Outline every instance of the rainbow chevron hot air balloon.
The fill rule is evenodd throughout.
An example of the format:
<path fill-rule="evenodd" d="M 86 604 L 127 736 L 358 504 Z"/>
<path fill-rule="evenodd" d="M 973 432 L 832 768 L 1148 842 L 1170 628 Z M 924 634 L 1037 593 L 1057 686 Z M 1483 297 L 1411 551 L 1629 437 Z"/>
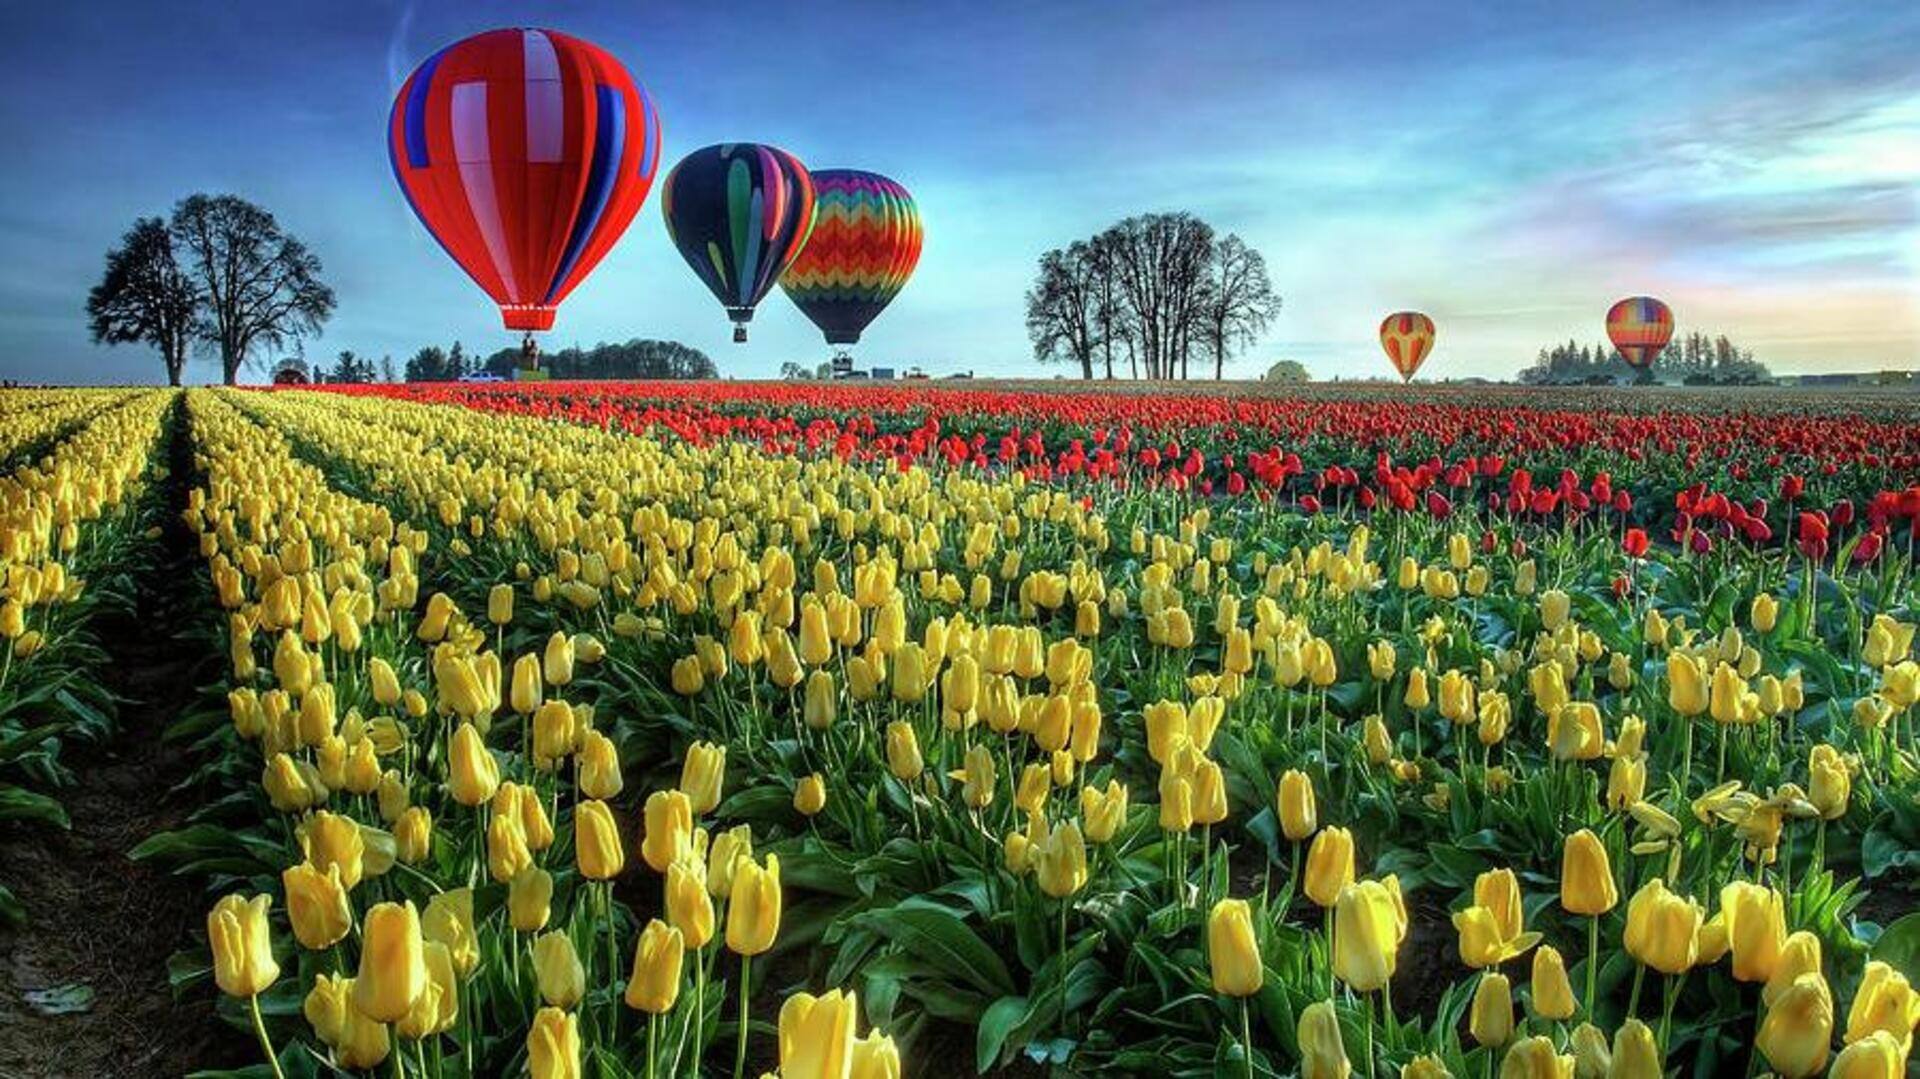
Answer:
<path fill-rule="evenodd" d="M 1435 338 L 1434 322 L 1426 315 L 1418 312 L 1400 312 L 1390 315 L 1382 322 L 1379 333 L 1381 343 L 1391 363 L 1405 381 L 1409 381 L 1432 351 Z"/>
<path fill-rule="evenodd" d="M 1606 319 L 1606 328 L 1610 341 L 1628 363 L 1638 369 L 1647 369 L 1672 338 L 1674 322 L 1671 310 L 1662 302 L 1651 297 L 1637 296 L 1620 300 L 1609 309 Z"/>
<path fill-rule="evenodd" d="M 754 308 L 808 242 L 815 216 L 814 188 L 807 169 L 791 154 L 772 146 L 750 143 L 724 143 L 694 151 L 676 165 L 663 183 L 662 208 L 669 235 L 685 260 L 721 303 L 735 324 L 734 341 L 743 343 Z"/>
<path fill-rule="evenodd" d="M 900 183 L 878 174 L 855 170 L 822 170 L 813 172 L 816 204 L 814 231 L 800 255 L 780 278 L 782 287 L 800 310 L 820 329 L 829 345 L 853 345 L 861 334 L 903 288 L 919 259 L 923 234 L 921 221 L 912 197 Z"/>

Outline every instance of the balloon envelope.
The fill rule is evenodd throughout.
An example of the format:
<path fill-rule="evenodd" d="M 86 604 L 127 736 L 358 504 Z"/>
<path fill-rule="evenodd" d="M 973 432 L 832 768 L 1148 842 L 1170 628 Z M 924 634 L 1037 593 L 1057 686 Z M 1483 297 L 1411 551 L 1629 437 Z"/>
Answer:
<path fill-rule="evenodd" d="M 1418 312 L 1400 312 L 1390 315 L 1382 322 L 1379 333 L 1381 343 L 1391 363 L 1405 381 L 1410 380 L 1432 350 L 1435 338 L 1434 322 L 1426 315 Z"/>
<path fill-rule="evenodd" d="M 727 143 L 705 147 L 680 160 L 664 181 L 661 206 L 670 236 L 685 260 L 736 322 L 735 341 L 742 341 L 754 308 L 807 243 L 816 217 L 814 187 L 808 172 L 793 155 L 774 147 L 751 143 Z"/>
<path fill-rule="evenodd" d="M 861 334 L 903 288 L 919 259 L 924 233 L 914 200 L 902 185 L 882 175 L 856 170 L 819 170 L 811 173 L 815 191 L 815 225 L 799 256 L 780 278 L 782 287 L 800 310 L 820 329 L 829 345 L 857 344 Z"/>
<path fill-rule="evenodd" d="M 500 307 L 507 329 L 550 330 L 557 306 L 600 261 L 630 223 L 649 191 L 658 161 L 661 126 L 652 102 L 617 59 L 590 42 L 548 29 L 499 29 L 468 37 L 433 54 L 410 75 L 395 98 L 389 124 L 389 152 L 396 178 L 416 214 L 449 254 Z"/>
<path fill-rule="evenodd" d="M 1606 328 L 1610 341 L 1630 365 L 1643 369 L 1649 366 L 1671 339 L 1674 326 L 1672 313 L 1665 303 L 1651 297 L 1639 296 L 1619 300 L 1608 310 Z"/>

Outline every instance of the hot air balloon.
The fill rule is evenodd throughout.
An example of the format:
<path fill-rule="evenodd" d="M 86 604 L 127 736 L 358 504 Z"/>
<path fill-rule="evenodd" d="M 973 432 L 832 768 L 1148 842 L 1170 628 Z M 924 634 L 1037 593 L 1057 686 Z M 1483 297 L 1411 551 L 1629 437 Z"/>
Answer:
<path fill-rule="evenodd" d="M 800 310 L 822 331 L 828 345 L 845 346 L 857 343 L 861 334 L 903 288 L 919 259 L 923 235 L 917 208 L 904 186 L 884 176 L 857 170 L 822 170 L 811 173 L 815 191 L 815 226 L 804 248 L 780 279 L 782 287 Z"/>
<path fill-rule="evenodd" d="M 498 305 L 509 330 L 538 331 L 552 328 L 556 308 L 616 243 L 644 201 L 656 170 L 661 136 L 658 114 L 646 93 L 616 58 L 588 41 L 545 29 L 497 29 L 465 38 L 430 56 L 403 83 L 394 101 L 389 126 L 389 152 L 396 178 L 417 216 L 443 247 Z"/>
<path fill-rule="evenodd" d="M 1409 381 L 1432 351 L 1435 338 L 1435 327 L 1430 317 L 1418 312 L 1400 312 L 1389 315 L 1382 322 L 1379 333 L 1381 343 L 1391 363 L 1405 381 Z"/>
<path fill-rule="evenodd" d="M 751 143 L 724 143 L 693 151 L 673 168 L 663 184 L 662 208 L 669 234 L 685 260 L 725 308 L 734 325 L 734 342 L 744 342 L 754 308 L 808 242 L 815 216 L 814 186 L 807 170 L 790 154 L 775 147 Z"/>
<path fill-rule="evenodd" d="M 1646 370 L 1671 339 L 1674 326 L 1672 313 L 1665 303 L 1651 297 L 1637 296 L 1620 300 L 1609 309 L 1606 320 L 1607 333 L 1613 345 L 1630 365 L 1638 369 Z"/>

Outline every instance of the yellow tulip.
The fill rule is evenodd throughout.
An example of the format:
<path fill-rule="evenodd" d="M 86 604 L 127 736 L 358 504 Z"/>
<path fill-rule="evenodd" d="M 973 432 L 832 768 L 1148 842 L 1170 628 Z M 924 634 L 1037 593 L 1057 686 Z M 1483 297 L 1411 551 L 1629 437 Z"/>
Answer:
<path fill-rule="evenodd" d="M 803 695 L 803 719 L 809 730 L 824 731 L 831 727 L 836 717 L 838 692 L 833 675 L 826 669 L 817 669 L 808 676 Z"/>
<path fill-rule="evenodd" d="M 431 849 L 432 818 L 425 806 L 411 806 L 402 812 L 394 824 L 397 856 L 404 862 L 411 865 L 425 860 Z"/>
<path fill-rule="evenodd" d="M 323 872 L 309 861 L 283 871 L 282 879 L 287 901 L 289 921 L 300 944 L 310 950 L 325 950 L 345 937 L 353 923 L 352 911 L 338 865 L 331 865 Z"/>
<path fill-rule="evenodd" d="M 827 791 L 824 778 L 820 772 L 814 772 L 798 780 L 795 787 L 792 803 L 795 810 L 804 816 L 811 817 L 819 813 L 825 808 L 827 800 Z"/>
<path fill-rule="evenodd" d="M 1617 893 L 1606 848 L 1594 833 L 1582 828 L 1568 837 L 1564 844 L 1561 872 L 1561 906 L 1572 914 L 1595 916 L 1609 912 L 1617 903 Z"/>
<path fill-rule="evenodd" d="M 1282 775 L 1276 795 L 1276 807 L 1285 837 L 1292 842 L 1299 842 L 1311 835 L 1318 827 L 1316 798 L 1310 778 L 1303 772 L 1290 769 Z"/>
<path fill-rule="evenodd" d="M 1340 892 L 1335 908 L 1333 965 L 1335 974 L 1357 992 L 1372 992 L 1385 986 L 1396 971 L 1398 949 L 1408 927 L 1400 898 L 1385 883 L 1368 880 L 1349 885 Z"/>
<path fill-rule="evenodd" d="M 1681 974 L 1690 969 L 1697 959 L 1698 936 L 1704 913 L 1697 902 L 1667 890 L 1660 878 L 1654 878 L 1639 890 L 1629 902 L 1624 944 L 1629 954 L 1640 962 L 1664 974 Z"/>
<path fill-rule="evenodd" d="M 688 748 L 681 772 L 678 790 L 686 796 L 692 816 L 702 816 L 716 808 L 721 801 L 724 783 L 727 750 L 725 746 L 706 742 L 696 742 Z"/>
<path fill-rule="evenodd" d="M 1738 980 L 1748 982 L 1764 982 L 1770 978 L 1778 964 L 1786 935 L 1783 895 L 1773 888 L 1742 881 L 1733 881 L 1721 890 L 1720 904 L 1732 958 L 1733 977 Z"/>
<path fill-rule="evenodd" d="M 770 949 L 777 935 L 782 913 L 782 897 L 778 856 L 769 854 L 764 868 L 746 858 L 737 863 L 732 888 L 726 936 L 729 949 L 743 956 L 759 955 Z"/>
<path fill-rule="evenodd" d="M 1317 835 L 1309 849 L 1304 876 L 1304 889 L 1311 900 L 1323 908 L 1331 908 L 1337 903 L 1340 891 L 1354 880 L 1354 849 L 1351 833 L 1341 827 L 1328 827 Z"/>
<path fill-rule="evenodd" d="M 341 1039 L 351 1011 L 352 978 L 322 973 L 317 975 L 313 987 L 303 999 L 302 1012 L 319 1040 L 329 1046 L 337 1046 Z"/>
<path fill-rule="evenodd" d="M 1499 1071 L 1500 1079 L 1572 1079 L 1575 1063 L 1573 1057 L 1557 1053 L 1552 1042 L 1547 1037 L 1535 1035 L 1517 1042 L 1506 1054 Z"/>
<path fill-rule="evenodd" d="M 1610 1079 L 1612 1072 L 1612 1048 L 1605 1034 L 1590 1022 L 1583 1022 L 1574 1030 L 1570 1040 L 1574 1064 L 1572 1071 L 1573 1079 Z"/>
<path fill-rule="evenodd" d="M 781 1079 L 843 1079 L 850 1074 L 857 1011 L 855 995 L 834 990 L 818 998 L 803 992 L 789 997 L 782 1006 L 778 1024 Z"/>
<path fill-rule="evenodd" d="M 707 859 L 706 887 L 712 897 L 724 899 L 730 896 L 735 872 L 740 861 L 752 859 L 752 839 L 750 825 L 743 824 L 721 832 L 713 837 Z"/>
<path fill-rule="evenodd" d="M 1400 1070 L 1399 1079 L 1452 1079 L 1452 1075 L 1439 1057 L 1431 1054 L 1423 1054 L 1412 1059 Z"/>
<path fill-rule="evenodd" d="M 1532 1010 L 1538 1018 L 1564 1021 L 1573 1015 L 1577 1007 L 1563 958 L 1557 949 L 1543 945 L 1534 952 L 1530 981 Z"/>
<path fill-rule="evenodd" d="M 588 799 L 610 800 L 618 796 L 625 787 L 618 751 L 611 739 L 598 731 L 588 729 L 581 733 L 577 757 L 579 794 Z"/>
<path fill-rule="evenodd" d="M 1082 827 L 1087 841 L 1097 844 L 1109 843 L 1125 819 L 1129 800 L 1129 790 L 1117 780 L 1110 780 L 1104 789 L 1089 786 L 1082 789 L 1081 796 Z"/>
<path fill-rule="evenodd" d="M 1331 1001 L 1320 1001 L 1303 1008 L 1297 1024 L 1296 1037 L 1301 1057 L 1301 1079 L 1347 1079 L 1351 1074 L 1351 1066 L 1344 1048 L 1338 1019 Z"/>
<path fill-rule="evenodd" d="M 1904 974 L 1883 961 L 1870 960 L 1867 964 L 1859 987 L 1850 1008 L 1843 1041 L 1853 1044 L 1879 1031 L 1904 1042 L 1920 1022 L 1920 994 L 1915 991 Z"/>
<path fill-rule="evenodd" d="M 335 1048 L 334 1061 L 340 1068 L 373 1070 L 387 1059 L 392 1049 L 388 1025 L 365 1016 L 356 1008 L 348 1006 Z"/>
<path fill-rule="evenodd" d="M 532 958 L 537 989 L 543 1001 L 550 1006 L 565 1009 L 573 1008 L 585 995 L 585 973 L 577 951 L 567 933 L 555 931 L 539 936 L 532 944 Z"/>
<path fill-rule="evenodd" d="M 1882 1030 L 1877 1030 L 1860 1040 L 1849 1043 L 1834 1060 L 1827 1079 L 1901 1079 L 1907 1073 L 1906 1058 L 1911 1045 Z"/>
<path fill-rule="evenodd" d="M 918 778 L 924 770 L 924 762 L 913 725 L 904 720 L 894 720 L 887 725 L 885 744 L 889 770 L 898 779 L 904 782 L 910 782 Z"/>
<path fill-rule="evenodd" d="M 404 1037 L 417 1040 L 450 1030 L 458 1017 L 458 980 L 449 951 L 445 945 L 429 940 L 425 945 L 423 954 L 428 976 L 427 984 L 406 1017 L 395 1024 L 394 1031 Z"/>
<path fill-rule="evenodd" d="M 697 865 L 677 862 L 669 866 L 665 887 L 665 905 L 668 921 L 680 934 L 687 946 L 697 950 L 702 948 L 712 939 L 715 929 L 715 915 L 710 895 Z"/>
<path fill-rule="evenodd" d="M 456 801 L 463 806 L 474 807 L 490 801 L 498 788 L 499 780 L 498 763 L 485 745 L 478 729 L 472 723 L 462 723 L 456 731 L 450 746 L 449 779 L 450 791 Z"/>
<path fill-rule="evenodd" d="M 963 798 L 967 805 L 976 810 L 985 809 L 993 800 L 996 782 L 994 757 L 984 744 L 976 744 L 967 750 L 964 760 L 964 767 L 949 777 L 963 782 Z"/>
<path fill-rule="evenodd" d="M 1772 976 L 1763 987 L 1762 1003 L 1770 1008 L 1778 996 L 1786 991 L 1798 977 L 1804 974 L 1821 974 L 1823 970 L 1822 948 L 1818 937 L 1806 930 L 1799 930 L 1789 935 L 1781 950 L 1780 957 Z"/>
<path fill-rule="evenodd" d="M 1032 853 L 1032 864 L 1041 889 L 1052 898 L 1064 898 L 1078 892 L 1087 883 L 1088 869 L 1085 845 L 1079 824 L 1069 821 L 1053 831 Z"/>
<path fill-rule="evenodd" d="M 581 1079 L 581 1046 L 577 1016 L 554 1007 L 543 1007 L 535 1015 L 527 1037 L 527 1061 L 532 1079 Z"/>
<path fill-rule="evenodd" d="M 510 702 L 515 712 L 530 716 L 544 701 L 544 691 L 540 658 L 532 654 L 526 654 L 517 658 L 513 664 L 511 678 Z"/>
<path fill-rule="evenodd" d="M 380 903 L 367 912 L 362 929 L 361 961 L 354 984 L 354 1006 L 359 1013 L 380 1023 L 396 1022 L 405 1017 L 428 982 L 420 918 L 411 900 L 403 905 L 390 902 Z"/>
<path fill-rule="evenodd" d="M 533 864 L 533 857 L 521 825 L 517 816 L 496 812 L 489 821 L 487 831 L 487 862 L 490 876 L 495 882 L 506 883 Z"/>
<path fill-rule="evenodd" d="M 574 811 L 576 859 L 582 876 L 590 880 L 608 880 L 619 874 L 624 867 L 625 855 L 618 827 L 606 802 L 588 799 L 576 806 Z"/>
<path fill-rule="evenodd" d="M 623 998 L 628 1007 L 655 1015 L 662 1014 L 674 1008 L 680 989 L 685 947 L 683 933 L 654 918 L 645 927 L 637 942 L 631 973 Z"/>
<path fill-rule="evenodd" d="M 1707 712 L 1711 701 L 1707 678 L 1698 661 L 1688 654 L 1676 651 L 1669 654 L 1666 665 L 1669 683 L 1669 703 L 1681 716 L 1691 717 Z"/>
<path fill-rule="evenodd" d="M 537 866 L 525 870 L 510 881 L 507 902 L 510 923 L 515 930 L 521 932 L 536 932 L 545 927 L 550 917 L 553 882 L 552 875 Z"/>
<path fill-rule="evenodd" d="M 248 899 L 235 894 L 222 898 L 208 915 L 207 928 L 216 982 L 223 992 L 236 998 L 250 998 L 266 990 L 278 977 L 280 968 L 273 955 L 269 919 L 272 897 L 264 893 Z"/>
<path fill-rule="evenodd" d="M 872 1031 L 868 1036 L 853 1043 L 848 1079 L 900 1079 L 903 1071 L 899 1051 L 891 1036 Z"/>
<path fill-rule="evenodd" d="M 1756 1037 L 1756 1045 L 1782 1079 L 1806 1079 L 1817 1074 L 1825 1067 L 1829 1055 L 1834 1019 L 1831 995 L 1824 978 L 1819 973 L 1806 973 L 1796 977 L 1768 1006 Z"/>
<path fill-rule="evenodd" d="M 1514 1024 L 1510 985 L 1508 977 L 1494 971 L 1486 971 L 1481 976 L 1472 999 L 1469 1023 L 1469 1033 L 1477 1043 L 1483 1046 L 1497 1047 L 1505 1044 L 1512 1034 Z"/>
<path fill-rule="evenodd" d="M 647 799 L 644 808 L 644 833 L 641 845 L 643 861 L 656 872 L 664 873 L 668 866 L 692 850 L 693 815 L 692 804 L 685 792 L 675 791 L 655 791 Z"/>
<path fill-rule="evenodd" d="M 1224 899 L 1216 903 L 1209 915 L 1207 926 L 1208 954 L 1214 991 L 1226 996 L 1245 997 L 1258 992 L 1264 983 L 1264 971 L 1250 908 L 1244 900 Z"/>

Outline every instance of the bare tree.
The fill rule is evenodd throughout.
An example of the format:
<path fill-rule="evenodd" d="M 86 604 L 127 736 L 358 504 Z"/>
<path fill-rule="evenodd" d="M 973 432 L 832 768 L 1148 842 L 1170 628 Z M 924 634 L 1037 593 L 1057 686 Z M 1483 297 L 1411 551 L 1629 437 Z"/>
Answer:
<path fill-rule="evenodd" d="M 1089 246 L 1093 274 L 1092 289 L 1093 319 L 1104 362 L 1106 380 L 1114 380 L 1114 349 L 1117 342 L 1125 347 L 1134 378 L 1138 378 L 1137 359 L 1132 343 L 1132 327 L 1121 293 L 1115 270 L 1115 257 L 1106 236 L 1094 237 Z"/>
<path fill-rule="evenodd" d="M 320 280 L 321 262 L 297 239 L 284 232 L 271 213 L 236 196 L 195 194 L 178 203 L 170 220 L 173 240 L 185 255 L 207 305 L 202 337 L 219 351 L 225 381 L 231 385 L 256 344 L 278 348 L 318 330 L 336 306 L 333 291 Z"/>
<path fill-rule="evenodd" d="M 1216 380 L 1223 379 L 1224 361 L 1233 349 L 1254 343 L 1278 313 L 1282 299 L 1273 291 L 1262 256 L 1235 234 L 1229 234 L 1212 248 L 1198 302 L 1201 333 L 1214 358 Z"/>
<path fill-rule="evenodd" d="M 1185 375 L 1187 342 L 1198 308 L 1198 297 L 1213 242 L 1213 228 L 1187 213 L 1157 213 L 1127 218 L 1111 228 L 1097 241 L 1107 250 L 1118 291 L 1141 355 L 1146 365 L 1148 378 L 1159 379 Z"/>
<path fill-rule="evenodd" d="M 90 291 L 87 303 L 91 339 L 95 344 L 150 343 L 160 351 L 170 385 L 180 386 L 188 350 L 196 335 L 200 293 L 192 280 L 182 271 L 176 259 L 172 239 L 164 221 L 156 218 L 139 218 L 107 256 L 103 280 Z"/>
<path fill-rule="evenodd" d="M 1093 379 L 1093 360 L 1097 339 L 1097 309 L 1095 290 L 1100 267 L 1092 243 L 1077 241 L 1066 248 L 1050 250 L 1041 257 L 1038 279 L 1027 294 L 1026 324 L 1036 360 L 1043 362 L 1078 362 L 1084 379 Z"/>

